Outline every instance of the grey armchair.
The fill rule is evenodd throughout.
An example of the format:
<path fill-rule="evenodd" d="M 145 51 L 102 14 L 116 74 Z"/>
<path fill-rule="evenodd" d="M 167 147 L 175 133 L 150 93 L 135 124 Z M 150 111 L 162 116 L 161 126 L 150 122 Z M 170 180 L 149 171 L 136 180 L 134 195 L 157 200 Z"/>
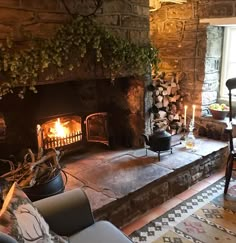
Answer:
<path fill-rule="evenodd" d="M 95 222 L 93 216 L 88 199 L 85 193 L 80 189 L 75 189 L 70 191 L 69 191 L 34 202 L 34 204 L 38 209 L 41 214 L 49 225 L 51 230 L 52 230 L 59 235 L 68 236 L 71 243 L 116 243 L 132 243 L 132 241 L 126 236 L 117 228 L 114 225 L 107 221 L 101 221 Z M 8 240 L 6 235 L 0 233 L 0 243 L 13 243 L 17 241 L 9 239 Z"/>

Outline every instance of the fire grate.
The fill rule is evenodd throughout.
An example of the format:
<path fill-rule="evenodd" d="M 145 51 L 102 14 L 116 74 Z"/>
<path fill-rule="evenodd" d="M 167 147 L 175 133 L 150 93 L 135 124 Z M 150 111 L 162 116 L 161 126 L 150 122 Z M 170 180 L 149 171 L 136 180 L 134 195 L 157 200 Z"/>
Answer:
<path fill-rule="evenodd" d="M 52 119 L 46 122 L 41 125 L 37 125 L 38 143 L 39 148 L 47 149 L 54 148 L 59 148 L 78 142 L 82 140 L 82 120 L 80 116 L 63 116 L 65 117 L 60 117 Z"/>
<path fill-rule="evenodd" d="M 37 125 L 37 133 L 38 147 L 38 151 L 47 150 L 53 148 L 60 148 L 68 150 L 68 145 L 84 141 L 91 142 L 102 143 L 109 146 L 108 122 L 107 120 L 109 115 L 105 112 L 101 112 L 97 113 L 93 113 L 89 115 L 84 119 L 78 115 L 67 115 L 49 119 L 48 121 Z"/>
<path fill-rule="evenodd" d="M 44 146 L 45 149 L 56 148 L 65 146 L 82 140 L 82 133 L 80 132 L 75 132 L 77 133 L 73 133 L 65 137 L 61 137 L 45 138 L 43 142 Z"/>

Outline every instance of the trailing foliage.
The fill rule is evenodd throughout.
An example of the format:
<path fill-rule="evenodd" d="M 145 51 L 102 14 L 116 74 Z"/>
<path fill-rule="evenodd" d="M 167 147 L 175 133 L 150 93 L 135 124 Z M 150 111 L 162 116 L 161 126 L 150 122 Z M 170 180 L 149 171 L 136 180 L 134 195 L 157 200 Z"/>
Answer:
<path fill-rule="evenodd" d="M 150 45 L 140 46 L 129 42 L 113 35 L 102 27 L 97 25 L 92 19 L 79 17 L 71 20 L 71 22 L 64 25 L 59 29 L 53 37 L 49 39 L 31 40 L 28 48 L 17 48 L 11 40 L 7 38 L 6 43 L 0 45 L 0 74 L 5 78 L 0 78 L 0 98 L 8 93 L 13 92 L 14 87 L 23 87 L 18 95 L 23 99 L 25 90 L 28 88 L 34 92 L 38 92 L 35 87 L 42 73 L 51 73 L 45 79 L 54 79 L 58 75 L 62 75 L 67 70 L 72 70 L 80 66 L 85 56 L 92 56 L 105 69 L 110 73 L 110 78 L 113 79 L 120 76 L 123 71 L 129 71 L 129 75 L 142 75 L 150 72 L 151 68 L 157 72 L 157 65 L 159 61 L 158 56 L 158 50 Z M 53 68 L 54 72 L 46 72 L 49 68 Z"/>

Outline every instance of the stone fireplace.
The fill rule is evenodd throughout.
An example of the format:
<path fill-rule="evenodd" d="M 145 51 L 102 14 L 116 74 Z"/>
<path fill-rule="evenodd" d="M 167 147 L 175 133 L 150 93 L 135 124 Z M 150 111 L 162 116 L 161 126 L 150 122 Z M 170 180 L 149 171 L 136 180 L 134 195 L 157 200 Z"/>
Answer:
<path fill-rule="evenodd" d="M 41 125 L 51 119 L 57 119 L 65 115 L 81 117 L 82 133 L 87 131 L 83 124 L 87 116 L 93 113 L 105 112 L 108 116 L 109 146 L 125 146 L 140 147 L 143 141 L 139 139 L 142 132 L 150 133 L 150 108 L 153 104 L 152 93 L 148 91 L 148 85 L 152 82 L 149 74 L 145 77 L 138 79 L 131 77 L 127 74 L 119 79 L 113 84 L 96 70 L 90 66 L 85 72 L 67 75 L 58 80 L 54 80 L 51 84 L 47 83 L 42 79 L 37 87 L 38 95 L 28 93 L 23 101 L 11 95 L 0 101 L 0 132 L 1 154 L 8 154 L 14 152 L 17 148 L 38 147 L 37 135 L 37 125 Z M 220 53 L 213 53 L 211 47 L 219 44 L 222 39 L 222 30 L 217 27 L 210 27 L 206 24 L 200 23 L 199 19 L 206 18 L 222 18 L 235 16 L 235 6 L 234 1 L 211 1 L 189 0 L 183 4 L 164 3 L 157 11 L 149 13 L 149 0 L 135 1 L 112 1 L 105 1 L 95 17 L 97 21 L 107 28 L 113 33 L 133 42 L 142 44 L 152 42 L 159 50 L 161 60 L 160 69 L 170 77 L 173 73 L 177 74 L 184 73 L 185 77 L 180 88 L 182 92 L 186 94 L 185 101 L 188 105 L 197 104 L 196 117 L 206 114 L 206 109 L 209 104 L 216 101 L 219 84 L 219 73 Z M 31 34 L 35 37 L 49 38 L 61 24 L 68 20 L 69 16 L 60 0 L 50 1 L 45 0 L 42 4 L 35 1 L 5 1 L 0 4 L 0 12 L 2 17 L 0 21 L 0 39 L 5 40 L 10 34 L 19 43 L 23 44 L 25 34 Z M 42 97 L 45 88 L 48 97 L 53 96 L 56 100 L 51 108 L 46 102 L 47 98 Z M 57 90 L 57 86 L 63 86 L 62 90 L 67 91 L 71 86 L 74 95 L 63 98 L 64 92 Z M 86 96 L 86 104 L 84 108 L 80 105 Z M 14 128 L 14 122 L 18 125 L 20 131 Z M 80 10 L 87 11 L 88 5 Z M 73 1 L 67 1 L 72 3 L 69 7 L 73 7 Z M 53 106 L 54 112 L 49 112 Z M 219 40 L 218 44 L 212 40 Z M 83 140 L 83 136 L 77 139 Z"/>
<path fill-rule="evenodd" d="M 56 118 L 53 118 L 47 121 L 42 124 L 37 124 L 37 136 L 38 146 L 39 150 L 47 150 L 51 148 L 59 149 L 64 148 L 64 152 L 66 149 L 66 147 L 82 142 L 84 136 L 86 136 L 86 142 L 95 142 L 102 143 L 109 146 L 108 121 L 108 114 L 105 112 L 100 112 L 96 113 L 93 113 L 87 116 L 84 121 L 81 116 L 77 115 L 63 115 Z M 82 129 L 84 126 L 82 126 L 83 122 L 85 125 L 85 131 Z"/>
<path fill-rule="evenodd" d="M 98 140 L 111 147 L 139 147 L 143 145 L 143 140 L 140 135 L 145 131 L 145 87 L 149 77 L 131 77 L 129 73 L 123 73 L 113 83 L 99 67 L 95 66 L 87 59 L 79 68 L 67 73 L 56 79 L 48 81 L 45 77 L 46 73 L 41 75 L 37 87 L 38 94 L 26 92 L 24 99 L 19 99 L 16 94 L 9 94 L 0 101 L 0 133 L 1 138 L 0 142 L 1 148 L 0 155 L 4 157 L 13 154 L 19 154 L 23 149 L 31 148 L 36 152 L 41 146 L 47 149 L 54 147 L 63 147 L 69 145 L 65 140 L 76 140 L 75 143 L 81 145 L 87 144 L 93 140 Z M 37 38 L 50 38 L 62 24 L 68 21 L 71 17 L 63 4 L 61 0 L 51 1 L 44 1 L 40 3 L 36 1 L 15 1 L 0 3 L 0 11 L 2 18 L 0 22 L 2 29 L 0 38 L 4 41 L 10 34 L 17 43 L 19 47 L 24 46 L 25 35 L 31 35 Z M 149 0 L 128 2 L 124 1 L 104 1 L 101 7 L 94 16 L 96 20 L 113 34 L 128 40 L 134 44 L 149 44 Z M 80 15 L 93 13 L 95 1 L 79 1 L 67 0 L 67 7 Z M 102 128 L 105 132 L 100 138 L 88 131 L 88 126 L 95 127 L 91 123 L 93 114 L 106 114 L 106 119 L 103 119 Z M 47 124 L 55 125 L 59 121 L 72 127 L 76 123 L 76 129 L 71 129 L 70 134 L 65 135 L 68 139 L 62 139 L 57 136 L 52 137 L 54 127 L 49 129 Z M 71 118 L 69 123 L 68 118 Z"/>
<path fill-rule="evenodd" d="M 46 150 L 52 147 L 71 150 L 85 147 L 90 148 L 90 143 L 99 141 L 111 148 L 128 148 L 143 147 L 143 138 L 139 135 L 151 132 L 151 119 L 150 109 L 153 105 L 153 93 L 149 89 L 151 82 L 150 73 L 143 77 L 132 77 L 127 73 L 112 82 L 99 71 L 90 65 L 85 66 L 48 83 L 42 76 L 37 86 L 38 94 L 27 92 L 24 99 L 19 99 L 16 94 L 9 94 L 0 101 L 0 158 L 9 158 L 9 155 L 25 155 L 24 150 L 31 148 L 36 154 L 41 146 Z M 183 150 L 182 146 L 172 155 L 168 153 L 157 165 L 155 158 L 151 158 L 140 153 L 138 158 L 134 152 L 120 156 L 115 154 L 113 161 L 101 160 L 99 156 L 91 159 L 82 158 L 89 166 L 84 175 L 85 180 L 79 181 L 74 186 L 78 187 L 83 186 L 90 195 L 92 187 L 96 195 L 102 195 L 102 203 L 106 199 L 109 203 L 117 200 L 120 204 L 116 208 L 112 202 L 110 215 L 118 215 L 118 222 L 122 223 L 126 220 L 125 215 L 130 219 L 136 217 L 140 211 L 148 209 L 142 205 L 151 206 L 157 205 L 185 189 L 207 174 L 218 164 L 223 165 L 222 151 L 214 151 L 222 149 L 222 145 L 213 147 L 210 152 L 212 157 L 206 157 L 205 150 L 208 141 L 204 141 L 203 150 L 198 154 L 193 154 Z M 196 38 L 196 31 L 197 21 L 193 6 L 197 2 L 201 2 L 204 8 L 204 1 L 188 0 L 186 4 L 180 5 L 168 3 L 162 5 L 161 9 L 151 14 L 151 40 L 159 48 L 161 56 L 160 70 L 165 72 L 167 77 L 175 82 L 174 72 L 178 75 L 182 73 L 186 74 L 181 81 L 180 89 L 189 92 L 189 103 L 194 102 L 198 107 L 197 117 L 201 112 L 201 97 L 204 78 L 204 71 L 205 49 Z M 36 1 L 21 0 L 17 1 L 0 1 L 0 39 L 5 39 L 10 33 L 19 43 L 24 44 L 24 34 L 30 33 L 34 36 L 47 37 L 54 33 L 56 28 L 68 19 L 68 14 L 59 0 L 48 0 Z M 96 17 L 99 22 L 115 34 L 135 43 L 149 43 L 149 0 L 124 1 L 124 0 L 105 1 L 101 9 L 97 13 Z M 112 185 L 117 189 L 121 183 L 126 195 L 133 191 L 135 196 L 128 200 L 119 196 L 115 200 L 111 190 L 101 190 L 106 194 L 99 193 L 99 181 L 107 177 L 108 185 Z M 80 174 L 82 170 L 79 167 L 81 163 L 80 155 L 76 154 L 66 161 L 67 165 L 72 165 L 77 169 L 72 171 Z M 70 131 L 67 135 L 55 135 L 55 127 L 59 124 Z M 138 199 L 134 190 L 134 181 L 136 181 L 141 195 Z M 199 28 L 202 39 L 207 38 L 204 34 L 205 24 L 203 29 Z M 91 184 L 84 184 L 88 177 L 92 178 Z M 143 183 L 147 183 L 148 188 L 140 189 Z M 139 212 L 131 212 L 135 205 Z M 193 51 L 197 43 L 199 52 Z M 128 174 L 132 169 L 134 178 Z M 124 202 L 128 202 L 128 212 L 126 207 Z M 181 161 L 183 169 L 178 168 Z M 97 119 L 99 113 L 103 119 Z M 108 213 L 107 206 L 103 212 Z M 70 163 L 78 160 L 78 164 Z M 80 2 L 95 2 L 89 0 Z M 97 169 L 96 174 L 93 167 Z M 176 18 L 177 13 L 180 19 Z"/>
<path fill-rule="evenodd" d="M 119 147 L 140 147 L 142 143 L 141 135 L 144 130 L 144 119 L 143 115 L 144 97 L 144 82 L 131 77 L 117 79 L 113 84 L 109 79 L 85 80 L 78 80 L 49 84 L 37 86 L 38 94 L 26 93 L 25 99 L 21 100 L 14 95 L 7 95 L 0 103 L 0 108 L 6 129 L 5 135 L 1 140 L 1 155 L 17 154 L 23 150 L 29 148 L 37 151 L 40 147 L 44 149 L 57 148 L 65 148 L 72 144 L 78 148 L 92 142 L 99 142 L 112 148 Z M 56 134 L 56 129 L 59 125 L 67 131 L 66 134 L 60 135 Z"/>

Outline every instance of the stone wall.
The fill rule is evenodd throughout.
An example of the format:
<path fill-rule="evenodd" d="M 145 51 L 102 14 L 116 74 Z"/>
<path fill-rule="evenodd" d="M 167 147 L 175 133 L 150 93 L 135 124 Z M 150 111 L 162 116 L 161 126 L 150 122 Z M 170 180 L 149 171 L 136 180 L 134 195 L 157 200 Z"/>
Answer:
<path fill-rule="evenodd" d="M 60 0 L 0 0 L 0 39 L 5 39 L 8 35 L 13 36 L 14 39 L 20 41 L 24 40 L 25 34 L 32 34 L 33 36 L 48 37 L 52 35 L 56 30 L 58 26 L 66 21 L 70 18 L 65 8 Z M 134 42 L 145 43 L 149 41 L 149 13 L 148 0 L 132 0 L 128 1 L 122 0 L 110 0 L 104 2 L 101 8 L 97 11 L 96 16 L 98 22 L 103 24 L 117 34 Z M 71 0 L 65 0 L 72 13 L 77 13 L 82 15 L 91 14 L 94 10 L 94 0 L 81 1 Z"/>
<path fill-rule="evenodd" d="M 163 4 L 160 9 L 150 14 L 150 29 L 151 41 L 159 48 L 161 61 L 160 70 L 168 73 L 175 72 L 184 72 L 186 75 L 186 80 L 181 88 L 186 94 L 185 102 L 190 105 L 194 102 L 197 106 L 197 115 L 199 116 L 206 113 L 206 106 L 216 101 L 219 84 L 219 70 L 221 58 L 221 52 L 220 54 L 223 33 L 222 28 L 210 26 L 200 23 L 199 19 L 206 18 L 214 18 L 231 17 L 236 16 L 236 4 L 234 0 L 189 0 L 184 4 L 177 4 L 169 3 Z"/>
<path fill-rule="evenodd" d="M 72 17 L 70 13 L 82 16 L 87 16 L 95 11 L 95 0 L 82 1 L 72 0 L 65 0 L 66 5 L 70 12 L 67 11 L 61 0 L 45 0 L 41 1 L 33 0 L 14 0 L 10 1 L 0 0 L 0 42 L 5 40 L 9 36 L 13 38 L 17 43 L 17 48 L 25 47 L 30 42 L 25 40 L 30 36 L 37 38 L 50 38 L 62 24 L 69 21 Z M 139 44 L 145 44 L 150 42 L 149 33 L 149 5 L 148 0 L 109 0 L 103 2 L 94 15 L 94 19 L 115 35 L 134 43 Z M 94 63 L 94 58 L 87 57 L 78 69 L 74 68 L 73 71 L 65 70 L 62 76 L 58 76 L 56 82 L 63 82 L 67 80 L 82 79 L 89 79 L 109 77 L 108 71 L 103 69 L 98 63 Z M 53 70 L 50 68 L 40 75 L 39 80 L 40 84 L 52 82 L 47 80 L 47 78 Z M 121 76 L 129 76 L 125 69 Z"/>
<path fill-rule="evenodd" d="M 101 208 L 94 211 L 94 213 L 96 220 L 108 220 L 112 222 L 117 226 L 123 226 L 146 212 L 157 206 L 162 204 L 169 199 L 186 190 L 196 183 L 216 172 L 218 169 L 222 169 L 226 160 L 228 153 L 228 149 L 227 146 L 216 151 L 201 157 L 190 163 L 191 159 L 189 154 L 186 158 L 190 164 L 183 166 L 179 165 L 184 161 L 183 150 L 181 150 L 180 154 L 176 155 L 176 151 L 172 156 L 178 156 L 178 168 L 173 170 L 170 174 L 166 175 L 139 189 L 128 194 L 122 198 L 115 200 Z M 158 166 L 163 166 L 162 162 L 160 161 Z M 164 167 L 168 168 L 167 163 Z M 170 164 L 171 159 L 169 161 Z"/>
<path fill-rule="evenodd" d="M 61 0 L 44 0 L 40 1 L 36 0 L 0 0 L 0 42 L 5 40 L 9 36 L 13 37 L 13 40 L 18 42 L 18 47 L 25 46 L 27 36 L 46 38 L 50 38 L 62 24 L 70 20 L 71 16 L 65 8 Z M 149 0 L 105 0 L 102 5 L 95 14 L 95 20 L 100 24 L 104 26 L 116 35 L 137 44 L 145 44 L 150 42 L 149 33 Z M 140 133 L 143 133 L 145 124 L 144 117 L 144 94 L 143 83 L 150 81 L 150 74 L 140 82 L 138 80 L 127 93 L 127 104 L 124 108 L 122 103 L 117 105 L 126 111 L 122 113 L 127 115 L 126 127 L 130 123 L 129 138 L 130 136 L 129 146 L 140 146 L 144 143 L 140 138 Z M 91 91 L 86 97 L 93 97 L 93 89 L 91 89 L 91 80 L 104 80 L 106 75 L 97 66 L 93 65 L 93 61 L 88 58 L 80 68 L 72 71 L 64 72 L 63 76 L 57 78 L 57 80 L 48 81 L 45 79 L 47 72 L 40 75 L 39 84 L 57 83 L 67 81 L 77 80 L 82 81 L 87 80 L 83 89 Z M 65 0 L 66 3 L 71 13 L 76 13 L 80 15 L 86 15 L 91 14 L 94 10 L 94 0 L 81 1 L 75 0 Z M 110 84 L 111 90 L 117 86 Z M 127 73 L 123 76 L 130 76 Z M 2 112 L 1 107 L 0 101 L 0 112 Z"/>

